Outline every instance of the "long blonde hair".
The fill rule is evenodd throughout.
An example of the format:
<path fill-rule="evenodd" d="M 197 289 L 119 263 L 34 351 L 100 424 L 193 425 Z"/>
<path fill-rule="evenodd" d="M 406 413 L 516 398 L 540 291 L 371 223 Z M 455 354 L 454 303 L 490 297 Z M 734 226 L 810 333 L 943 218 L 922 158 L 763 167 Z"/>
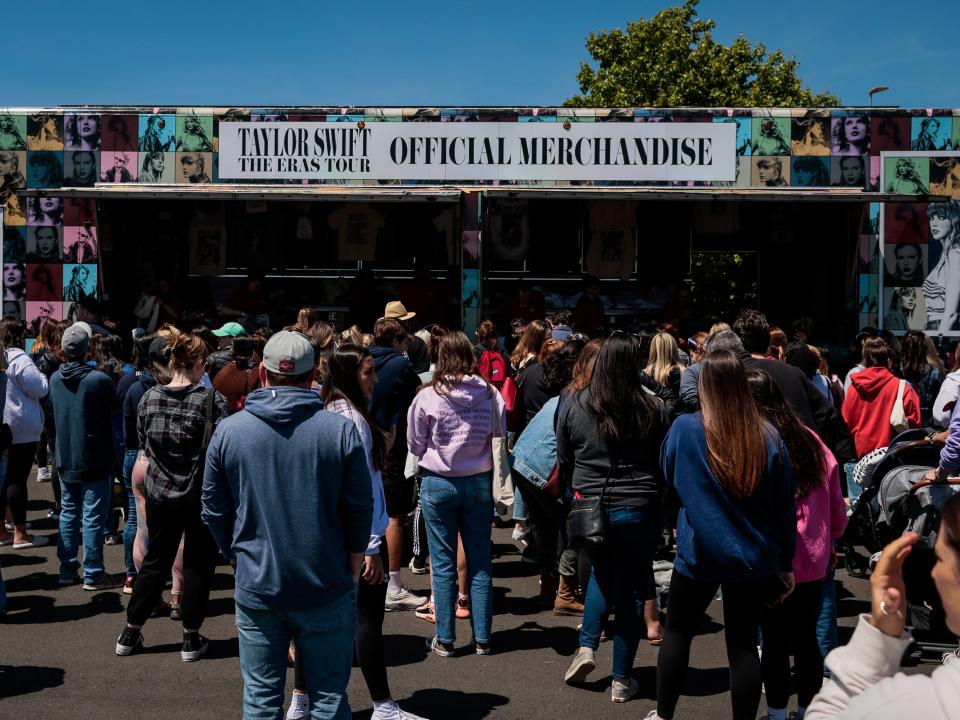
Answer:
<path fill-rule="evenodd" d="M 680 362 L 679 348 L 675 338 L 667 332 L 661 332 L 654 337 L 651 343 L 648 364 L 644 371 L 662 385 L 668 386 L 670 373 L 676 368 L 682 371 L 683 367 Z"/>

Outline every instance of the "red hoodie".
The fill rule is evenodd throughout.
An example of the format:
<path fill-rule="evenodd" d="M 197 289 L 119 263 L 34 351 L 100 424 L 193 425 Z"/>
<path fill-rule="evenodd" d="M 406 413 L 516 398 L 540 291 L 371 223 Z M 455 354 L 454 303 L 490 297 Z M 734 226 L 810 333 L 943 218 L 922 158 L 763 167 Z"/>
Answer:
<path fill-rule="evenodd" d="M 899 379 L 884 367 L 869 367 L 852 375 L 850 389 L 846 394 L 842 407 L 842 416 L 847 423 L 855 441 L 858 458 L 876 449 L 888 446 L 892 437 L 891 417 L 898 390 Z M 917 392 L 906 382 L 903 395 L 904 413 L 911 427 L 921 427 L 920 403 Z"/>

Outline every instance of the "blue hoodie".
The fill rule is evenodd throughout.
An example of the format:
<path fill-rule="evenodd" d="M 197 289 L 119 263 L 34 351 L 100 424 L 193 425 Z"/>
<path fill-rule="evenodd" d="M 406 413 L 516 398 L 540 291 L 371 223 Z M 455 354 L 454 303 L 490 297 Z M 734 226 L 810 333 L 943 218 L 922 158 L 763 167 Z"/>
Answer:
<path fill-rule="evenodd" d="M 714 476 L 707 459 L 707 444 L 701 413 L 681 415 L 673 424 L 661 448 L 661 466 L 668 483 L 675 488 L 682 505 L 677 524 L 677 550 L 675 569 L 688 577 L 701 581 L 730 582 L 761 580 L 780 572 L 791 572 L 796 540 L 796 517 L 793 480 L 789 457 L 777 431 L 768 426 L 766 471 L 753 494 L 738 500 L 727 493 Z"/>
<path fill-rule="evenodd" d="M 202 496 L 202 517 L 226 557 L 236 557 L 235 601 L 244 607 L 263 610 L 294 610 L 321 607 L 352 591 L 353 584 L 348 553 L 365 553 L 370 537 L 373 504 L 371 482 L 364 450 L 355 425 L 347 418 L 324 410 L 320 396 L 311 390 L 294 387 L 266 387 L 249 393 L 243 410 L 219 422 L 207 453 Z"/>
<path fill-rule="evenodd" d="M 115 385 L 106 374 L 81 362 L 66 362 L 50 378 L 50 394 L 56 427 L 56 459 L 60 479 L 66 482 L 85 482 L 102 481 L 111 476 L 114 465 L 115 447 L 113 433 L 113 414 L 115 398 Z"/>
<path fill-rule="evenodd" d="M 387 430 L 405 421 L 408 410 L 421 383 L 419 376 L 406 356 L 391 348 L 373 346 L 368 348 L 373 356 L 378 381 L 374 388 L 370 408 L 371 416 L 380 427 Z"/>

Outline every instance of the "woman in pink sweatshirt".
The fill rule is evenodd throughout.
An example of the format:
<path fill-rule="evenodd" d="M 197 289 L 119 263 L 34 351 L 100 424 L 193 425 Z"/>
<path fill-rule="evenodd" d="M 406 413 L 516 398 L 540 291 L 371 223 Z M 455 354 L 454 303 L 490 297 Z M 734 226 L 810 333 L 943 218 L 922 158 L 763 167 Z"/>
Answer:
<path fill-rule="evenodd" d="M 761 664 L 770 720 L 786 720 L 790 683 L 790 650 L 792 646 L 795 662 L 798 715 L 801 719 L 806 708 L 819 690 L 822 682 L 823 660 L 817 640 L 816 626 L 821 606 L 822 585 L 832 563 L 834 540 L 841 536 L 847 521 L 840 484 L 838 463 L 815 433 L 806 428 L 787 403 L 775 381 L 765 372 L 751 372 L 748 377 L 751 390 L 761 415 L 778 430 L 788 450 L 796 494 L 797 538 L 793 569 L 796 584 L 793 592 L 779 602 L 765 608 L 761 620 L 763 647 Z"/>
<path fill-rule="evenodd" d="M 435 605 L 436 635 L 428 640 L 429 650 L 446 658 L 453 655 L 457 593 L 457 535 L 461 535 L 466 558 L 474 645 L 477 654 L 489 655 L 492 623 L 491 526 L 494 512 L 492 494 L 492 438 L 497 430 L 502 435 L 506 425 L 505 407 L 500 394 L 479 375 L 473 345 L 463 332 L 451 332 L 440 339 L 436 370 L 432 381 L 420 389 L 408 411 L 407 440 L 410 452 L 419 457 L 422 474 L 420 496 L 431 552 L 433 597 Z"/>

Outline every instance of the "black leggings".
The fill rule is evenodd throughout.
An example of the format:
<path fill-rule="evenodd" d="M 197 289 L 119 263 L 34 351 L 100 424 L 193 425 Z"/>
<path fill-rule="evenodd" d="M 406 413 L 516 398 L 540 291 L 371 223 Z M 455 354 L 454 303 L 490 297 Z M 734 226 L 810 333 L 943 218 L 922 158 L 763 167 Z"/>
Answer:
<path fill-rule="evenodd" d="M 373 702 L 381 702 L 391 698 L 391 693 L 388 682 L 382 628 L 384 617 L 387 587 L 386 578 L 376 586 L 371 585 L 361 578 L 358 589 L 357 602 L 358 627 L 355 644 L 356 660 L 360 667 Z M 295 678 L 295 689 L 304 690 L 306 682 L 299 659 L 299 651 L 296 651 Z M 381 537 L 380 556 L 385 574 L 388 567 L 388 556 L 386 539 Z"/>
<path fill-rule="evenodd" d="M 793 593 L 782 603 L 763 609 L 761 626 L 763 637 L 761 668 L 769 708 L 778 709 L 786 708 L 789 696 L 790 668 L 789 659 L 791 647 L 795 659 L 796 685 L 799 706 L 806 708 L 822 686 L 823 660 L 817 639 L 816 628 L 821 605 L 822 580 L 797 584 Z"/>
<path fill-rule="evenodd" d="M 39 442 L 36 460 L 38 467 L 50 466 L 52 491 L 54 496 L 54 507 L 59 511 L 61 500 L 61 489 L 56 454 L 56 428 L 52 416 L 48 418 L 45 413 L 44 431 Z"/>
<path fill-rule="evenodd" d="M 26 521 L 27 502 L 28 500 L 27 481 L 35 459 L 37 442 L 10 445 L 6 477 L 3 489 L 0 493 L 0 520 L 4 520 L 8 504 L 12 515 L 14 525 L 24 525 Z"/>
<path fill-rule="evenodd" d="M 722 586 L 725 638 L 730 675 L 733 715 L 734 720 L 755 720 L 761 689 L 761 670 L 756 645 L 761 613 L 766 592 L 770 587 L 770 580 L 730 583 L 706 582 L 694 580 L 675 570 L 672 574 L 668 598 L 667 622 L 664 641 L 659 654 L 657 673 L 657 713 L 666 720 L 672 720 L 681 691 L 689 661 L 690 647 L 702 618 L 718 588 Z"/>
<path fill-rule="evenodd" d="M 199 630 L 206 616 L 208 602 L 217 559 L 217 548 L 214 540 L 201 518 L 201 510 L 199 502 L 171 506 L 157 503 L 148 497 L 145 502 L 148 539 L 148 550 L 134 585 L 133 594 L 127 607 L 127 619 L 131 625 L 142 626 L 157 606 L 169 578 L 179 547 L 181 537 L 184 537 L 183 571 L 184 578 L 181 608 L 183 627 L 190 630 Z"/>

